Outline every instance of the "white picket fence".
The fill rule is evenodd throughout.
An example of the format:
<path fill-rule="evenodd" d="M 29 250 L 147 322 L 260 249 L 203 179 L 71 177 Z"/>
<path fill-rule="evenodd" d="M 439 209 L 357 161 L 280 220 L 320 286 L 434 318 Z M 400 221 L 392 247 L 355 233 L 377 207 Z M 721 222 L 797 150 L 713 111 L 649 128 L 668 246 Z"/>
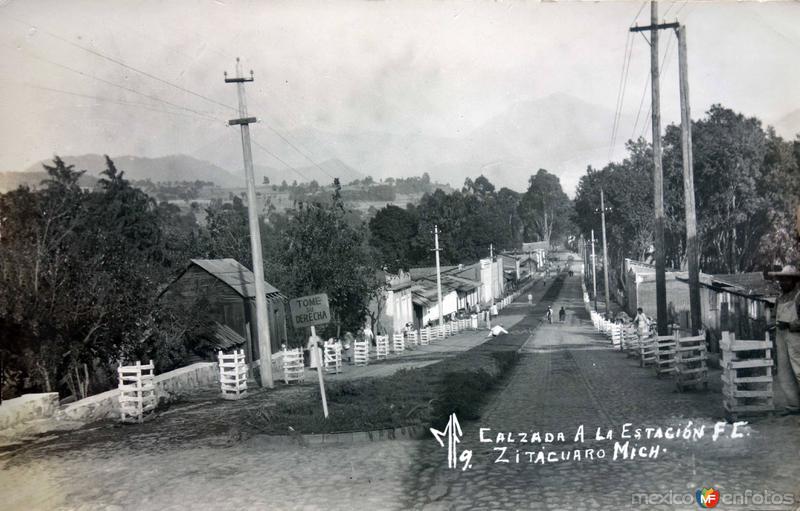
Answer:
<path fill-rule="evenodd" d="M 128 423 L 140 423 L 152 416 L 152 412 L 156 409 L 157 399 L 154 378 L 154 365 L 152 359 L 149 364 L 143 366 L 139 360 L 132 366 L 122 366 L 118 367 L 120 415 L 120 421 Z"/>
<path fill-rule="evenodd" d="M 623 326 L 620 324 L 610 324 L 610 336 L 612 343 L 613 348 L 617 350 L 622 350 L 623 330 Z"/>
<path fill-rule="evenodd" d="M 420 331 L 420 344 L 423 345 L 429 345 L 431 340 L 431 332 L 429 327 L 426 327 L 421 330 Z"/>
<path fill-rule="evenodd" d="M 370 346 L 369 341 L 366 340 L 362 341 L 355 341 L 353 344 L 353 352 L 354 364 L 357 366 L 364 366 L 368 365 L 369 361 L 369 350 Z"/>
<path fill-rule="evenodd" d="M 299 382 L 304 380 L 305 371 L 304 364 L 303 351 L 301 348 L 291 349 L 287 349 L 285 344 L 283 345 L 282 364 L 284 376 L 284 382 L 287 384 L 294 382 Z"/>
<path fill-rule="evenodd" d="M 405 349 L 405 343 L 404 334 L 401 332 L 395 332 L 393 335 L 392 349 L 394 353 L 402 353 Z"/>
<path fill-rule="evenodd" d="M 376 359 L 386 359 L 389 354 L 389 343 L 388 336 L 382 335 L 377 335 L 376 338 Z"/>
<path fill-rule="evenodd" d="M 340 343 L 335 341 L 326 341 L 324 344 L 324 367 L 326 372 L 340 373 L 342 369 L 342 347 Z"/>
<path fill-rule="evenodd" d="M 419 345 L 419 335 L 418 331 L 414 330 L 409 330 L 406 334 L 410 346 L 415 346 Z"/>
<path fill-rule="evenodd" d="M 244 350 L 239 350 L 229 354 L 225 354 L 221 351 L 218 351 L 219 375 L 221 390 L 221 398 L 231 400 L 237 400 L 246 396 L 247 392 L 247 367 L 245 357 Z"/>

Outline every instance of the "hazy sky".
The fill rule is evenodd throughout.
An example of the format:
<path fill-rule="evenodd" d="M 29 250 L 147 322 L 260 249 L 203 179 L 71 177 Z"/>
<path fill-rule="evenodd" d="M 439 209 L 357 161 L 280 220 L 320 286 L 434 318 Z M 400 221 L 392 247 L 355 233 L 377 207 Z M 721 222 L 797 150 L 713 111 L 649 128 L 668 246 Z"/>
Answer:
<path fill-rule="evenodd" d="M 0 83 L 0 170 L 19 170 L 53 154 L 107 153 L 152 156 L 192 152 L 237 140 L 224 121 L 235 116 L 231 110 L 125 68 L 75 46 L 80 45 L 226 105 L 235 105 L 235 89 L 223 83 L 223 71 L 233 71 L 235 56 L 241 56 L 246 70 L 254 69 L 256 82 L 248 87 L 249 111 L 280 131 L 309 127 L 333 133 L 369 131 L 459 137 L 517 102 L 561 92 L 609 109 L 609 142 L 629 26 L 638 15 L 639 24 L 649 23 L 649 6 L 639 2 L 469 2 L 447 1 L 358 2 L 264 1 L 0 1 L 0 60 L 5 68 Z M 662 2 L 660 11 L 687 24 L 693 116 L 717 102 L 773 123 L 800 106 L 800 4 L 793 2 Z M 636 116 L 649 71 L 649 48 L 641 36 L 632 37 L 632 51 L 623 112 Z M 674 43 L 664 73 L 662 96 L 664 124 L 678 119 L 677 65 Z M 125 87 L 194 111 L 176 109 L 117 86 Z"/>

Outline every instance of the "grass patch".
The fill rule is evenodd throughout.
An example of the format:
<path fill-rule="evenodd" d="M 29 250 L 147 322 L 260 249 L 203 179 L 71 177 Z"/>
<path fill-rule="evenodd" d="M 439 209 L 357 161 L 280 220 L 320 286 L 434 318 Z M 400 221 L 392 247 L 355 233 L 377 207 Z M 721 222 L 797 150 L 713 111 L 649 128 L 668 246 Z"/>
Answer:
<path fill-rule="evenodd" d="M 261 433 L 288 434 L 290 427 L 301 433 L 324 433 L 377 430 L 415 425 L 437 425 L 446 421 L 450 413 L 456 413 L 461 419 L 472 420 L 479 418 L 479 410 L 486 398 L 487 392 L 496 386 L 516 361 L 516 351 L 527 336 L 519 336 L 521 340 L 515 349 L 510 343 L 492 343 L 493 339 L 482 345 L 433 365 L 410 369 L 403 369 L 388 377 L 364 379 L 326 384 L 326 388 L 330 415 L 327 420 L 323 417 L 319 389 L 315 388 L 308 399 L 295 402 L 283 402 L 274 407 L 262 407 L 254 420 L 249 422 L 249 428 Z"/>
<path fill-rule="evenodd" d="M 284 402 L 272 407 L 260 409 L 255 422 L 249 421 L 248 426 L 258 432 L 274 434 L 288 434 L 290 428 L 301 433 L 327 433 L 376 430 L 415 425 L 442 427 L 451 413 L 456 413 L 461 420 L 475 420 L 480 418 L 480 408 L 484 404 L 490 390 L 498 386 L 518 360 L 518 350 L 527 339 L 528 333 L 512 334 L 493 338 L 467 351 L 428 366 L 401 370 L 389 377 L 326 384 L 330 417 L 326 420 L 323 415 L 319 390 L 315 387 L 311 397 L 301 402 Z M 543 297 L 550 300 L 558 294 L 564 280 L 562 276 L 556 278 Z"/>

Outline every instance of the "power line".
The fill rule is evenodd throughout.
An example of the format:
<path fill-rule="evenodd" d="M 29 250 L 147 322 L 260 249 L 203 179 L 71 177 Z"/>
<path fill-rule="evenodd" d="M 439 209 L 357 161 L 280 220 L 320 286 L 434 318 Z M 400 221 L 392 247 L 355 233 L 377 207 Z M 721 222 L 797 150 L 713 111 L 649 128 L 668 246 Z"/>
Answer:
<path fill-rule="evenodd" d="M 638 20 L 638 18 L 640 15 L 645 6 L 646 4 L 647 6 L 648 1 L 644 1 L 640 7 L 639 10 L 631 23 L 631 25 L 634 25 Z"/>
<path fill-rule="evenodd" d="M 631 136 L 632 140 L 634 138 L 636 133 L 641 113 L 643 108 L 644 100 L 646 95 L 648 82 L 647 78 L 645 78 L 643 90 L 641 97 L 640 102 L 635 121 Z"/>
<path fill-rule="evenodd" d="M 624 51 L 624 57 L 618 92 L 617 102 L 612 130 L 611 141 L 609 149 L 609 159 L 611 159 L 613 153 L 616 136 L 623 108 L 624 99 L 627 82 L 628 71 L 630 63 L 630 59 L 632 50 L 632 44 L 630 32 L 626 38 L 626 43 Z"/>
<path fill-rule="evenodd" d="M 648 3 L 648 1 L 644 1 L 641 5 L 630 25 L 633 26 L 637 23 L 638 19 L 642 12 L 644 8 Z M 616 131 L 619 129 L 618 124 L 612 132 L 612 141 L 609 156 L 610 161 L 613 152 L 613 148 L 616 140 Z M 644 90 L 640 102 L 640 104 L 633 130 L 634 134 L 635 133 L 642 107 L 642 103 L 644 99 Z M 630 65 L 630 53 L 627 59 L 628 70 Z M 626 84 L 627 82 L 627 71 L 626 73 Z M 645 91 L 647 83 L 645 80 Z M 621 109 L 619 114 L 621 117 Z M 628 32 L 629 37 L 631 32 Z M 631 52 L 632 50 L 632 43 L 631 45 Z"/>
<path fill-rule="evenodd" d="M 252 138 L 252 143 L 257 147 L 267 154 L 271 156 L 278 161 L 284 165 L 290 170 L 294 172 L 304 179 L 307 183 L 312 181 L 305 176 L 305 175 L 290 165 L 282 159 L 276 155 L 256 140 Z"/>
<path fill-rule="evenodd" d="M 675 16 L 677 19 L 678 14 L 688 5 L 689 1 L 690 0 L 685 0 L 684 2 L 678 10 L 676 11 Z"/>
<path fill-rule="evenodd" d="M 82 45 L 76 43 L 45 29 L 40 29 L 47 35 L 79 49 L 133 71 L 162 83 L 217 105 L 231 110 L 236 111 L 236 108 L 220 102 L 181 86 L 125 63 L 119 60 Z M 37 27 L 33 24 L 11 17 L 12 20 L 35 29 Z"/>
<path fill-rule="evenodd" d="M 148 99 L 162 103 L 178 109 L 183 110 L 215 122 L 226 122 L 222 119 L 213 117 L 209 114 L 176 104 L 158 97 L 147 94 L 127 86 L 116 83 L 68 66 L 37 55 L 29 50 L 25 50 L 31 57 L 49 64 L 71 72 L 132 93 L 139 95 Z"/>
<path fill-rule="evenodd" d="M 664 55 L 660 66 L 660 70 L 659 74 L 663 74 L 667 60 L 668 55 L 671 48 L 672 38 L 668 38 L 666 46 Z M 644 134 L 647 129 L 651 124 L 650 114 L 652 110 L 652 104 L 648 110 L 647 116 L 647 120 L 643 126 L 642 132 L 640 134 L 640 138 L 644 136 Z"/>
<path fill-rule="evenodd" d="M 267 127 L 272 131 L 280 138 L 297 152 L 304 157 L 325 174 L 332 179 L 335 177 L 326 171 L 310 157 L 285 137 L 279 132 L 270 125 L 266 124 Z"/>
<path fill-rule="evenodd" d="M 234 111 L 238 110 L 237 109 L 191 90 L 159 77 L 146 71 L 141 70 L 124 62 L 87 47 L 83 46 L 51 32 L 45 29 L 41 29 L 44 33 L 58 40 L 96 56 L 133 71 L 167 85 L 207 101 Z M 331 179 L 335 178 L 324 169 L 305 152 L 298 147 L 274 128 L 268 124 L 264 123 L 274 133 L 293 149 L 309 161 L 316 167 Z M 36 27 L 32 24 L 18 19 L 10 18 L 14 21 L 30 27 Z M 110 82 L 105 82 L 115 86 L 119 86 Z M 190 110 L 183 107 L 178 107 L 183 109 Z"/>
<path fill-rule="evenodd" d="M 662 19 L 665 19 L 667 16 L 670 10 L 677 5 L 678 1 L 679 0 L 674 0 L 667 9 L 662 15 Z"/>
<path fill-rule="evenodd" d="M 80 93 L 27 83 L 24 85 L 33 88 L 83 98 L 122 105 L 123 106 L 130 106 L 138 108 L 144 108 L 151 111 L 165 114 L 193 118 L 198 117 L 206 120 L 209 119 L 216 120 L 209 117 L 183 113 L 162 109 L 155 108 L 154 106 L 143 103 L 132 102 L 96 96 Z"/>

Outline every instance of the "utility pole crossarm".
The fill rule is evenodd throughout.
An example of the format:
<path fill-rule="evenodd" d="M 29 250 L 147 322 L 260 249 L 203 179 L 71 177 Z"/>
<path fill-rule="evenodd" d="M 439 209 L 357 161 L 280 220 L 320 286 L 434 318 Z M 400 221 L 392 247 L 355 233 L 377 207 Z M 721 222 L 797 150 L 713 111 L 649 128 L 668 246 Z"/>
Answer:
<path fill-rule="evenodd" d="M 244 125 L 254 123 L 258 122 L 256 121 L 258 120 L 254 117 L 248 117 L 246 118 L 242 118 L 230 120 L 229 119 L 228 124 L 229 126 L 238 125 Z"/>
<path fill-rule="evenodd" d="M 645 26 L 637 26 L 629 28 L 630 32 L 640 32 L 656 30 L 671 29 L 669 28 L 676 29 L 681 25 L 677 22 L 671 23 L 656 24 Z"/>

